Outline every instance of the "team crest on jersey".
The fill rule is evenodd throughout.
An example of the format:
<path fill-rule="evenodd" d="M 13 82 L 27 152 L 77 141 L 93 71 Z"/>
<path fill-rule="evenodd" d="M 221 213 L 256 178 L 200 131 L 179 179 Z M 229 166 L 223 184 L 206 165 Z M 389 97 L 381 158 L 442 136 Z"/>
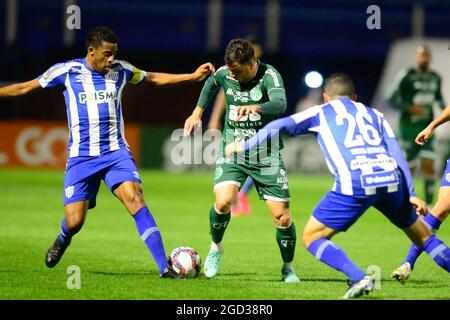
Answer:
<path fill-rule="evenodd" d="M 450 182 L 450 173 L 447 173 L 445 177 L 445 180 L 448 182 Z"/>
<path fill-rule="evenodd" d="M 254 101 L 259 101 L 262 97 L 262 93 L 258 86 L 255 86 L 250 92 L 250 98 Z"/>

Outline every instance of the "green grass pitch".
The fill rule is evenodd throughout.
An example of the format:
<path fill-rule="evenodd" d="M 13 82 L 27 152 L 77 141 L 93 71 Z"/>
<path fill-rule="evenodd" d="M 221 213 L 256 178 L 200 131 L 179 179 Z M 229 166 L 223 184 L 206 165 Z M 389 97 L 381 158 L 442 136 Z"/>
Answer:
<path fill-rule="evenodd" d="M 233 217 L 224 239 L 225 252 L 222 262 L 220 276 L 209 281 L 201 274 L 197 279 L 183 280 L 160 279 L 156 265 L 144 244 L 138 236 L 134 222 L 120 202 L 102 184 L 97 200 L 97 208 L 90 211 L 83 229 L 75 237 L 59 264 L 53 270 L 44 266 L 44 254 L 59 232 L 63 212 L 62 201 L 63 170 L 22 170 L 0 169 L 0 300 L 13 299 L 88 299 L 215 300 L 219 299 L 236 300 L 258 299 L 267 300 L 336 299 L 343 295 L 347 287 L 344 276 L 318 261 L 298 242 L 294 263 L 301 282 L 297 284 L 285 284 L 281 282 L 281 259 L 275 239 L 275 228 L 264 202 L 258 200 L 254 189 L 250 195 L 254 213 L 249 216 Z M 390 279 L 390 273 L 403 259 L 409 247 L 409 240 L 383 216 L 372 208 L 348 231 L 335 237 L 334 241 L 345 250 L 349 257 L 363 269 L 373 264 L 381 271 L 380 288 L 365 299 L 450 299 L 450 279 L 447 273 L 439 267 L 425 254 L 419 259 L 410 281 L 404 287 Z M 210 243 L 208 216 L 213 201 L 212 182 L 213 172 L 175 175 L 157 171 L 141 171 L 146 201 L 161 230 L 167 254 L 177 246 L 190 246 L 198 250 L 203 260 L 206 256 Z M 297 228 L 298 238 L 312 210 L 332 184 L 331 177 L 290 175 L 290 185 L 292 198 L 291 209 Z M 67 272 L 70 265 L 79 266 L 81 289 L 68 289 L 67 282 L 71 274 Z M 439 232 L 440 238 L 450 245 L 450 223 L 444 224 Z M 417 180 L 416 187 L 421 195 L 421 183 Z"/>

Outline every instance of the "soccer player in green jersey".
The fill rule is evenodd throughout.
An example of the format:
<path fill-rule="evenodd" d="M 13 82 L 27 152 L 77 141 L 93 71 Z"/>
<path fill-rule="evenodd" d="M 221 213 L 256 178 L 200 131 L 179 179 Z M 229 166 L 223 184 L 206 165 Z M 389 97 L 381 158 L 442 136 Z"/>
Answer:
<path fill-rule="evenodd" d="M 433 120 L 433 106 L 441 108 L 445 106 L 441 93 L 441 78 L 437 73 L 429 69 L 429 65 L 431 60 L 431 53 L 428 47 L 420 46 L 416 50 L 416 66 L 402 71 L 398 74 L 394 85 L 389 92 L 387 98 L 388 103 L 394 108 L 400 110 L 399 137 L 399 141 L 405 154 L 405 158 L 409 163 L 412 172 L 414 172 L 415 166 L 414 161 L 420 158 L 421 167 L 425 182 L 424 188 L 425 192 L 425 202 L 430 205 L 433 201 L 436 177 L 434 164 L 436 157 L 432 141 L 431 141 L 422 148 L 414 143 L 416 135 Z"/>
<path fill-rule="evenodd" d="M 224 251 L 222 241 L 226 229 L 230 221 L 230 207 L 245 179 L 249 176 L 253 179 L 260 199 L 265 200 L 276 225 L 276 238 L 281 254 L 283 262 L 281 270 L 283 282 L 298 282 L 299 280 L 294 271 L 293 263 L 296 241 L 296 230 L 289 209 L 290 196 L 288 186 L 288 180 L 283 161 L 277 149 L 270 146 L 258 150 L 252 153 L 247 153 L 239 158 L 229 159 L 224 154 L 224 147 L 228 142 L 246 140 L 255 135 L 257 131 L 270 121 L 276 119 L 286 110 L 287 102 L 282 77 L 275 68 L 256 59 L 251 42 L 243 39 L 234 39 L 229 42 L 226 50 L 224 60 L 226 65 L 221 67 L 206 81 L 202 90 L 196 107 L 191 116 L 187 118 L 184 128 L 185 135 L 189 135 L 200 122 L 204 110 L 219 88 L 223 88 L 226 99 L 226 108 L 225 123 L 220 147 L 217 155 L 214 182 L 215 202 L 210 211 L 210 228 L 212 239 L 211 248 L 205 262 L 204 271 L 206 278 L 212 278 L 218 274 L 220 261 Z"/>
<path fill-rule="evenodd" d="M 234 202 L 231 207 L 231 216 L 247 215 L 251 214 L 251 208 L 248 194 L 254 186 L 253 180 L 249 177 L 248 177 L 238 193 Z M 225 112 L 226 100 L 225 94 L 222 89 L 218 93 L 216 98 L 208 125 L 208 129 L 212 129 L 221 130 L 222 128 L 223 120 L 222 119 Z M 255 58 L 259 60 L 262 58 L 264 52 L 262 46 L 256 38 L 252 37 L 248 37 L 247 40 L 251 42 L 255 53 Z"/>

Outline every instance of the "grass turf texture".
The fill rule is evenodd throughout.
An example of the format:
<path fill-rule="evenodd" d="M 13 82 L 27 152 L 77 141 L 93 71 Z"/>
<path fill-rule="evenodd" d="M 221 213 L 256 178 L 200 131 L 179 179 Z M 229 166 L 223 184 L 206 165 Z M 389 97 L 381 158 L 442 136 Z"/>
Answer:
<path fill-rule="evenodd" d="M 298 284 L 281 283 L 281 259 L 275 239 L 275 228 L 264 202 L 258 200 L 254 189 L 251 193 L 252 215 L 232 218 L 224 239 L 225 252 L 218 277 L 208 281 L 202 273 L 199 278 L 179 281 L 168 279 L 160 279 L 156 264 L 138 234 L 133 220 L 119 202 L 102 183 L 97 200 L 97 208 L 89 212 L 83 229 L 75 237 L 59 264 L 53 270 L 44 266 L 44 254 L 59 232 L 63 213 L 62 200 L 63 170 L 34 170 L 0 169 L 0 300 L 11 299 L 159 299 L 163 300 L 194 299 L 210 300 L 227 299 L 297 300 L 302 299 L 338 299 L 343 295 L 347 287 L 344 275 L 316 260 L 300 243 L 301 232 L 312 210 L 332 184 L 331 177 L 290 175 L 291 209 L 297 227 L 298 241 L 294 262 L 296 271 L 301 280 Z M 409 247 L 409 240 L 383 216 L 372 208 L 347 232 L 336 236 L 333 241 L 344 249 L 350 258 L 363 269 L 376 264 L 381 270 L 381 290 L 377 290 L 365 299 L 450 299 L 448 274 L 424 254 L 420 258 L 409 282 L 403 286 L 390 279 L 390 272 L 401 263 Z M 213 201 L 212 182 L 213 172 L 177 175 L 142 170 L 145 199 L 162 233 L 167 255 L 177 246 L 190 246 L 198 250 L 204 261 L 210 244 L 208 213 Z M 71 264 L 80 267 L 81 288 L 69 290 L 66 283 L 69 275 L 66 270 Z M 450 223 L 444 223 L 439 232 L 440 238 L 450 245 Z M 417 180 L 417 190 L 421 194 L 421 182 Z"/>

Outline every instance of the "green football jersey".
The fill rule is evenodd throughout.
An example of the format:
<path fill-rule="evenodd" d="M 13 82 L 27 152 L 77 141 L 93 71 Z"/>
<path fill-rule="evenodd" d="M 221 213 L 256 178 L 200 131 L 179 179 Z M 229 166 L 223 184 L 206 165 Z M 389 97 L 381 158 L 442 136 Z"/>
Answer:
<path fill-rule="evenodd" d="M 203 108 L 207 107 L 210 101 L 219 88 L 223 88 L 226 99 L 226 110 L 224 128 L 222 138 L 221 151 L 223 151 L 224 146 L 233 141 L 240 141 L 249 139 L 259 130 L 272 120 L 279 118 L 281 114 L 285 112 L 287 104 L 285 90 L 282 77 L 276 69 L 272 66 L 258 61 L 258 69 L 254 78 L 248 82 L 240 84 L 237 80 L 230 76 L 230 72 L 228 66 L 223 66 L 216 71 L 205 83 L 199 98 L 197 105 Z M 236 121 L 237 115 L 237 106 L 254 105 L 256 104 L 261 106 L 261 114 L 249 114 Z M 271 155 L 271 142 L 264 147 L 258 149 L 245 156 L 253 156 L 257 154 L 264 158 L 264 155 Z M 274 144 L 280 149 L 282 148 L 282 142 L 280 137 L 279 143 Z"/>
<path fill-rule="evenodd" d="M 431 122 L 434 118 L 433 111 L 433 107 L 444 108 L 444 102 L 441 93 L 441 78 L 435 71 L 421 72 L 415 68 L 410 68 L 400 72 L 397 76 L 395 83 L 389 92 L 387 99 L 390 105 L 400 111 L 400 133 L 402 138 L 413 138 Z M 425 107 L 425 111 L 423 115 L 411 115 L 407 110 L 414 105 L 419 105 Z"/>

